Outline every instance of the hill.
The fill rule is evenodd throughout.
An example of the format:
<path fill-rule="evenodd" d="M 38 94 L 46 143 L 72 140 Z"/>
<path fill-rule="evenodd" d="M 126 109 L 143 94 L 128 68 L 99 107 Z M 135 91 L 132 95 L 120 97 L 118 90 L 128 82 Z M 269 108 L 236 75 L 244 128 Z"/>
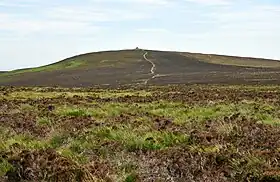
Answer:
<path fill-rule="evenodd" d="M 206 83 L 219 84 L 260 83 L 264 84 L 269 83 L 280 83 L 280 61 L 274 60 L 217 55 L 193 53 L 147 50 L 137 49 L 135 50 L 124 50 L 97 52 L 79 55 L 63 60 L 53 64 L 35 68 L 24 69 L 0 73 L 0 86 L 51 86 L 74 87 L 85 87 L 98 85 L 105 86 L 114 86 L 131 84 L 144 85 L 150 84 L 153 85 L 176 84 L 180 83 L 187 84 L 193 84 Z"/>

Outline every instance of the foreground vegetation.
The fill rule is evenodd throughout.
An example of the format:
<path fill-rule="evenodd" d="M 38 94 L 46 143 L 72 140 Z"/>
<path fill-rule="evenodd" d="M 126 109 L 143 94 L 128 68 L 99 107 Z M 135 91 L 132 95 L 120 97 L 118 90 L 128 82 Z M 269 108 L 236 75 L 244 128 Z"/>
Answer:
<path fill-rule="evenodd" d="M 18 88 L 6 87 L 0 88 L 0 181 L 124 181 L 128 182 L 139 181 L 280 181 L 280 139 L 280 89 L 276 86 L 175 86 L 168 87 L 157 87 L 113 90 L 95 89 L 31 88 Z"/>

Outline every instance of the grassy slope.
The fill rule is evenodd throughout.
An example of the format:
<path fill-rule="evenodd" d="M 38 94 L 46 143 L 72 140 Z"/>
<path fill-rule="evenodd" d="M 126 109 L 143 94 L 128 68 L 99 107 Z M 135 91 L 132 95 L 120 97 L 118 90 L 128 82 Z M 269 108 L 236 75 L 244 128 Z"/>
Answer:
<path fill-rule="evenodd" d="M 54 75 L 48 74 L 53 72 L 70 73 L 68 72 L 84 73 L 85 70 L 91 69 L 93 72 L 98 71 L 99 68 L 117 68 L 126 67 L 130 65 L 135 63 L 142 58 L 142 53 L 140 50 L 138 51 L 122 50 L 120 51 L 112 51 L 98 52 L 79 55 L 60 61 L 56 63 L 40 67 L 17 70 L 12 71 L 3 73 L 0 73 L 0 83 L 7 83 L 16 82 L 20 80 L 27 80 L 40 79 L 45 77 L 40 75 L 44 74 L 51 75 L 46 77 L 50 78 Z"/>
<path fill-rule="evenodd" d="M 28 171 L 37 170 L 34 174 L 42 178 L 42 169 L 46 169 L 43 161 L 49 159 L 48 173 L 44 174 L 46 180 L 55 174 L 69 181 L 71 176 L 75 175 L 75 171 L 68 170 L 74 168 L 84 171 L 90 171 L 91 175 L 105 181 L 159 181 L 172 178 L 176 181 L 205 181 L 205 177 L 209 181 L 240 181 L 277 180 L 279 175 L 279 167 L 275 163 L 280 145 L 277 139 L 280 130 L 279 125 L 280 118 L 279 111 L 279 87 L 234 87 L 186 87 L 154 88 L 147 90 L 74 90 L 44 89 L 34 88 L 25 90 L 5 90 L 0 97 L 0 132 L 0 154 L 7 153 L 11 163 L 0 155 L 0 177 L 10 170 L 12 161 L 22 157 L 21 150 L 29 151 L 31 156 L 36 156 L 30 161 L 23 158 Z M 71 174 L 65 173 L 60 175 L 51 170 L 61 171 L 59 162 L 64 163 L 64 169 Z M 56 153 L 57 159 L 53 162 L 48 155 L 55 155 L 45 150 L 51 147 Z M 51 110 L 47 106 L 54 106 Z"/>
<path fill-rule="evenodd" d="M 141 58 L 141 56 L 139 56 L 139 52 L 135 52 L 126 50 L 122 50 L 120 51 L 108 51 L 98 52 L 83 54 L 71 57 L 55 63 L 49 65 L 33 68 L 29 68 L 16 70 L 2 73 L 0 76 L 11 76 L 20 74 L 24 73 L 43 72 L 48 72 L 52 71 L 59 70 L 82 68 L 90 68 L 91 66 L 96 67 L 116 66 L 119 64 L 124 64 L 128 61 L 132 59 L 138 60 L 137 59 Z"/>

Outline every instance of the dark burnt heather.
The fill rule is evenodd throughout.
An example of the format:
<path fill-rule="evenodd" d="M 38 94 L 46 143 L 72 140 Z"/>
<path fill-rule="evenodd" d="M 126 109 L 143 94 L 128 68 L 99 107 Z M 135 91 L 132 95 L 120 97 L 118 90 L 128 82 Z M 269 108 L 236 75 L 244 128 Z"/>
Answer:
<path fill-rule="evenodd" d="M 201 181 L 218 182 L 231 181 L 235 182 L 246 181 L 280 181 L 279 153 L 280 149 L 280 91 L 279 86 L 209 85 L 205 86 L 193 85 L 189 86 L 179 85 L 167 86 L 108 89 L 95 88 L 25 87 L 0 87 L 0 180 L 9 182 L 18 181 L 113 181 Z"/>
<path fill-rule="evenodd" d="M 223 56 L 214 56 L 208 61 L 210 55 L 200 55 L 187 53 L 160 51 L 146 50 L 136 49 L 138 50 L 131 50 L 111 51 L 91 53 L 75 56 L 47 66 L 37 68 L 18 70 L 10 72 L 0 73 L 0 85 L 5 86 L 43 86 L 82 87 L 100 86 L 117 87 L 127 85 L 143 85 L 190 84 L 248 84 L 280 84 L 280 63 L 275 60 L 258 59 Z M 146 58 L 153 62 L 155 66 L 155 72 L 152 76 L 150 71 L 152 66 L 143 56 L 147 51 Z"/>
<path fill-rule="evenodd" d="M 270 83 L 279 83 L 279 68 L 249 67 L 233 65 L 214 64 L 202 61 L 195 57 L 190 54 L 186 56 L 181 53 L 155 51 L 150 54 L 154 61 L 157 66 L 157 73 L 160 75 L 150 83 L 162 85 L 172 83 L 178 84 L 181 83 L 187 83 L 194 84 L 199 83 L 208 84 L 206 83 L 215 84 L 241 84 Z"/>

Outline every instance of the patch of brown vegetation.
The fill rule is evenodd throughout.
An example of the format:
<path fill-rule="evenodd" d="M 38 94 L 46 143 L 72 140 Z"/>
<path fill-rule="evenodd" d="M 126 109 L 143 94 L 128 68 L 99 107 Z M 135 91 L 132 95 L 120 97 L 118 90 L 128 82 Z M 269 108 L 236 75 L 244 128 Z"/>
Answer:
<path fill-rule="evenodd" d="M 71 135 L 73 134 L 77 135 L 85 129 L 90 128 L 94 126 L 98 126 L 101 124 L 97 122 L 90 116 L 76 116 L 78 117 L 70 116 L 65 116 L 61 118 L 57 118 L 57 123 L 55 126 L 56 128 L 61 129 Z"/>
<path fill-rule="evenodd" d="M 46 126 L 37 125 L 37 118 L 36 114 L 28 113 L 16 113 L 14 114 L 0 114 L 0 126 L 5 127 L 7 127 L 13 129 L 17 134 L 21 134 L 26 133 L 30 134 L 34 136 L 37 136 L 44 137 L 50 130 L 51 129 Z"/>
<path fill-rule="evenodd" d="M 70 181 L 76 182 L 78 181 L 83 182 L 92 181 L 96 181 L 96 177 L 93 176 L 89 171 L 89 169 L 87 169 L 58 154 L 55 150 L 47 149 L 48 150 L 22 151 L 6 157 L 6 159 L 13 167 L 12 171 L 8 171 L 6 175 L 8 179 L 7 181 L 10 182 L 19 181 L 17 182 L 24 181 L 67 181 L 72 182 Z"/>

